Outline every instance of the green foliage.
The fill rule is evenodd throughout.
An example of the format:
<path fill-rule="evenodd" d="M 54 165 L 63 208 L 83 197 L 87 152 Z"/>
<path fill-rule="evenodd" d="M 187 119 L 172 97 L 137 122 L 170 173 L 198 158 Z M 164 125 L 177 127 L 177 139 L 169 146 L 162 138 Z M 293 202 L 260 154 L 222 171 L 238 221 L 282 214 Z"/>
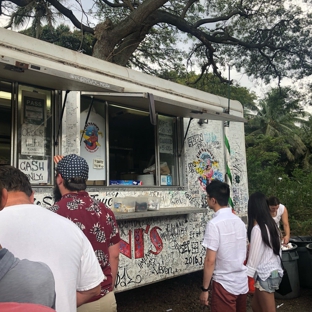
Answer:
<path fill-rule="evenodd" d="M 248 182 L 250 194 L 256 191 L 260 191 L 267 196 L 277 196 L 280 200 L 288 209 L 291 235 L 312 235 L 312 194 L 311 190 L 312 180 L 312 169 L 309 163 L 311 152 L 312 119 L 306 120 L 301 118 L 304 114 L 302 110 L 300 98 L 296 96 L 297 93 L 289 89 L 282 89 L 280 93 L 277 89 L 272 89 L 260 103 L 256 111 L 251 115 L 246 126 L 246 139 Z M 286 152 L 290 151 L 292 157 Z"/>
<path fill-rule="evenodd" d="M 59 12 L 55 11 L 53 6 L 48 2 L 44 0 L 30 0 L 25 6 L 17 7 L 17 9 L 12 13 L 8 27 L 13 27 L 18 28 L 22 27 L 31 21 L 31 26 L 28 30 L 28 33 L 32 36 L 38 38 L 40 37 L 42 30 L 42 24 L 45 23 L 51 27 L 55 22 L 57 17 L 60 17 L 61 15 Z"/>
<path fill-rule="evenodd" d="M 259 105 L 251 113 L 247 115 L 248 119 L 248 124 L 246 127 L 246 134 L 250 137 L 255 137 L 261 134 L 273 138 L 282 138 L 283 142 L 283 149 L 281 157 L 288 159 L 289 162 L 293 162 L 296 159 L 298 159 L 304 155 L 307 149 L 305 144 L 299 135 L 300 131 L 300 125 L 305 124 L 306 120 L 302 118 L 307 114 L 304 111 L 300 101 L 300 93 L 291 89 L 286 87 L 279 89 L 273 89 L 266 95 L 264 99 L 260 100 Z"/>
<path fill-rule="evenodd" d="M 47 25 L 43 27 L 39 39 L 73 50 L 81 52 L 85 54 L 92 55 L 92 50 L 93 36 L 90 34 L 85 34 L 83 35 L 81 31 L 76 30 L 72 31 L 70 29 L 67 25 L 62 24 L 55 28 L 54 28 Z M 26 35 L 31 36 L 33 35 L 31 27 L 21 32 Z"/>
<path fill-rule="evenodd" d="M 230 85 L 226 83 L 221 83 L 217 77 L 210 73 L 205 74 L 202 78 L 197 74 L 193 72 L 187 73 L 182 69 L 179 71 L 165 71 L 158 74 L 159 77 L 169 80 L 192 87 L 209 93 L 221 96 L 228 98 L 230 95 L 230 99 L 239 101 L 245 108 L 254 108 L 256 101 L 257 97 L 255 93 L 251 91 L 244 87 L 239 86 L 238 84 Z"/>
<path fill-rule="evenodd" d="M 311 190 L 312 180 L 312 172 L 301 170 L 303 169 L 295 169 L 292 173 L 291 177 L 284 176 L 281 181 L 276 181 L 274 188 L 274 192 L 269 193 L 268 196 L 275 194 L 280 200 L 288 209 L 290 226 L 291 230 L 291 235 L 312 235 L 312 194 Z"/>

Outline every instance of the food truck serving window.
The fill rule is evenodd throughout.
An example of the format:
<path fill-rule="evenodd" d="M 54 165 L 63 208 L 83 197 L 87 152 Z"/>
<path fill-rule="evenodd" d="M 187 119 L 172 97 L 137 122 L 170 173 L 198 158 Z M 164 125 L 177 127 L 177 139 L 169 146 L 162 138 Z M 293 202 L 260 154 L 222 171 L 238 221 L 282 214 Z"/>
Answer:
<path fill-rule="evenodd" d="M 81 117 L 80 121 L 81 137 L 80 154 L 88 161 L 90 172 L 88 184 L 93 185 L 156 186 L 174 186 L 179 185 L 178 164 L 177 155 L 179 118 L 156 113 L 156 125 L 152 125 L 147 104 L 144 110 L 135 106 L 131 107 L 112 101 L 107 101 L 87 96 L 81 96 Z"/>

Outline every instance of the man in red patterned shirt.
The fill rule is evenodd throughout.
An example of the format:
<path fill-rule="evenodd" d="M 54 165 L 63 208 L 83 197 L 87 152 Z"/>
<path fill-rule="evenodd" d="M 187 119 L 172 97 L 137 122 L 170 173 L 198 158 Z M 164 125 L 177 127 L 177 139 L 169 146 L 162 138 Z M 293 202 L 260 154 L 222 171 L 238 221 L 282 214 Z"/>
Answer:
<path fill-rule="evenodd" d="M 90 197 L 86 191 L 86 182 L 88 178 L 89 167 L 85 159 L 74 154 L 71 154 L 64 157 L 57 163 L 54 194 L 57 201 L 50 209 L 60 215 L 64 216 L 72 221 L 82 230 L 89 240 L 94 250 L 104 274 L 108 278 L 101 283 L 101 294 L 93 298 L 88 302 L 79 307 L 77 311 L 82 312 L 100 311 L 103 312 L 117 312 L 117 306 L 113 290 L 115 283 L 118 270 L 119 256 L 119 247 L 120 237 L 118 228 L 114 213 L 101 202 L 96 201 Z"/>

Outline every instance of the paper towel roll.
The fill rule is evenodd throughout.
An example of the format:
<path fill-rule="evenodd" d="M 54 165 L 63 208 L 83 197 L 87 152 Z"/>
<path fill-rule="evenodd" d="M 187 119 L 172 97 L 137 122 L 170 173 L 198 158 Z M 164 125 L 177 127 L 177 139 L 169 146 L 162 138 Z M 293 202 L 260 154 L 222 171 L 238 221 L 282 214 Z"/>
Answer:
<path fill-rule="evenodd" d="M 154 175 L 152 174 L 145 174 L 143 175 L 138 175 L 138 180 L 141 181 L 142 181 L 142 185 L 145 186 L 153 186 L 154 184 Z"/>

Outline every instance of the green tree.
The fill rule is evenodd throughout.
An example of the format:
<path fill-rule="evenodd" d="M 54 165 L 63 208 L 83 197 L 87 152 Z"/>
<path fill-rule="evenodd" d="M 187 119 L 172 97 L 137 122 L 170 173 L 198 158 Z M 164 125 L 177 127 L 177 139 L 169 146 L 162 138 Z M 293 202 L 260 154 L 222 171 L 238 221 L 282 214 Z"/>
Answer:
<path fill-rule="evenodd" d="M 84 11 L 85 16 L 97 18 L 100 22 L 94 27 L 87 23 L 83 24 L 67 6 L 56 0 L 45 1 L 71 21 L 76 28 L 95 35 L 95 43 L 93 49 L 93 56 L 124 66 L 133 66 L 154 74 L 167 68 L 173 69 L 186 60 L 192 65 L 197 64 L 205 73 L 209 68 L 216 75 L 222 78 L 222 66 L 229 64 L 239 70 L 243 69 L 250 76 L 264 79 L 269 83 L 273 78 L 279 81 L 284 77 L 292 77 L 299 78 L 312 74 L 310 46 L 312 42 L 311 27 L 311 12 L 302 10 L 300 6 L 287 0 L 272 1 L 268 0 L 137 0 L 94 0 L 94 13 Z M 35 2 L 32 0 L 2 0 L 1 4 L 3 12 L 11 13 L 9 5 L 14 4 L 22 9 Z"/>
<path fill-rule="evenodd" d="M 251 91 L 244 87 L 241 87 L 238 83 L 230 84 L 226 83 L 222 83 L 216 76 L 211 73 L 208 73 L 201 75 L 194 72 L 187 73 L 180 69 L 173 71 L 165 71 L 158 74 L 159 77 L 182 84 L 204 91 L 213 94 L 239 101 L 243 106 L 245 108 L 256 109 L 256 103 L 257 97 L 255 93 Z"/>
<path fill-rule="evenodd" d="M 68 25 L 62 24 L 55 28 L 54 28 L 47 25 L 43 26 L 39 38 L 44 41 L 64 47 L 69 49 L 85 53 L 85 54 L 92 55 L 92 51 L 93 37 L 91 34 L 83 34 L 82 31 L 77 30 L 71 31 Z M 32 27 L 20 32 L 29 36 L 33 36 Z"/>
<path fill-rule="evenodd" d="M 285 156 L 288 161 L 293 161 L 297 158 L 304 155 L 307 149 L 307 148 L 299 135 L 301 125 L 306 123 L 306 120 L 302 118 L 306 115 L 301 104 L 301 96 L 298 92 L 287 87 L 283 88 L 275 88 L 268 92 L 264 99 L 260 100 L 256 110 L 252 111 L 248 114 L 248 123 L 246 127 L 246 132 L 249 137 L 248 139 L 250 142 L 255 139 L 260 135 L 264 135 L 271 138 L 279 138 L 283 140 L 283 153 L 280 157 Z"/>
<path fill-rule="evenodd" d="M 11 15 L 10 20 L 6 28 L 10 28 L 12 27 L 19 28 L 25 25 L 30 21 L 32 22 L 29 29 L 31 36 L 39 38 L 42 30 L 42 24 L 43 22 L 52 27 L 53 23 L 55 23 L 56 16 L 61 17 L 60 13 L 55 11 L 53 6 L 48 2 L 44 0 L 32 0 L 27 2 L 24 6 L 17 7 L 15 11 L 13 11 Z"/>
<path fill-rule="evenodd" d="M 283 151 L 285 143 L 282 138 L 273 138 L 264 135 L 260 135 L 255 138 L 247 137 L 246 140 L 246 150 L 247 166 L 248 178 L 249 194 L 253 193 L 257 191 L 263 192 L 265 194 L 274 194 L 277 178 L 285 175 L 285 169 L 280 162 L 280 155 Z"/>

